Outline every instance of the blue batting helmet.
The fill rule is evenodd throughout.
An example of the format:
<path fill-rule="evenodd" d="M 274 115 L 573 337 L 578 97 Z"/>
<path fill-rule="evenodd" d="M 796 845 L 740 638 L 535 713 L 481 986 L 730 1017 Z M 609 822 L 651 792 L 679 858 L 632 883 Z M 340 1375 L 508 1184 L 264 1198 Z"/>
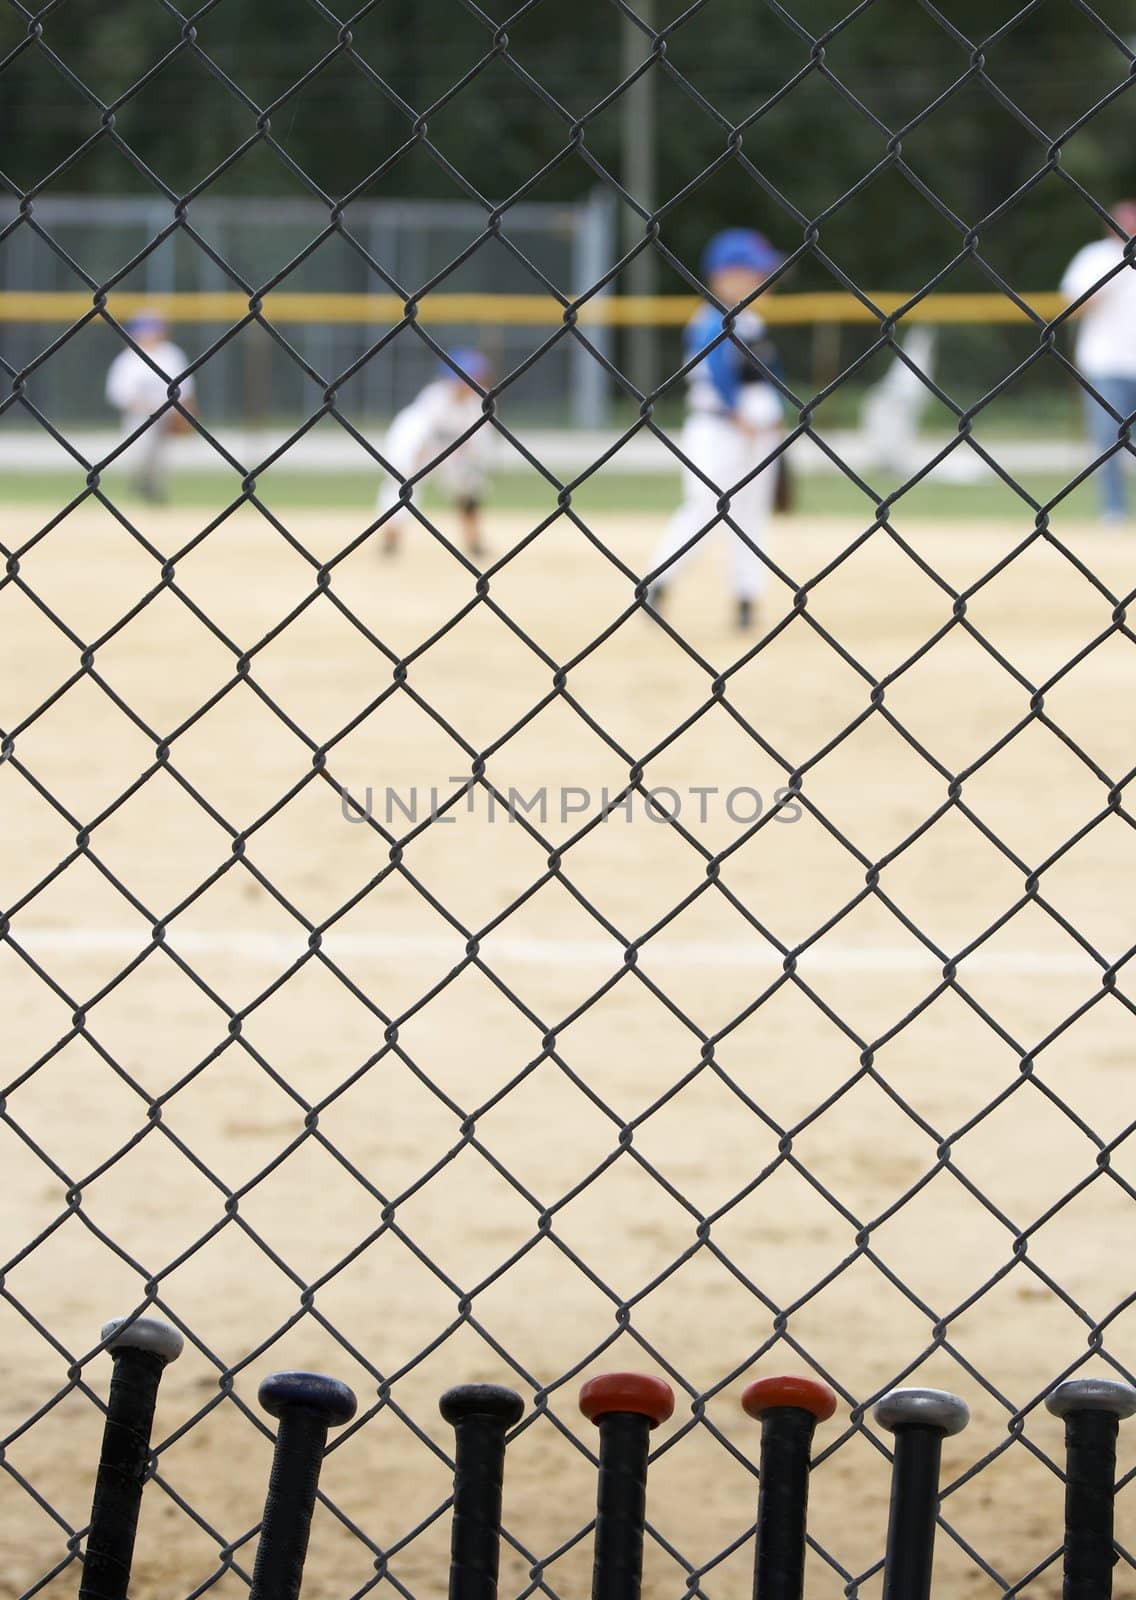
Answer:
<path fill-rule="evenodd" d="M 770 272 L 782 263 L 785 258 L 764 235 L 754 230 L 742 228 L 730 228 L 722 231 L 712 237 L 705 248 L 702 259 L 702 277 L 707 280 L 719 271 L 735 267 L 746 268 L 763 274 Z"/>
<path fill-rule="evenodd" d="M 447 360 L 439 362 L 439 370 L 442 376 L 451 379 L 459 375 L 464 375 L 485 388 L 491 378 L 491 365 L 488 358 L 480 351 L 474 347 L 457 347 L 447 352 Z"/>

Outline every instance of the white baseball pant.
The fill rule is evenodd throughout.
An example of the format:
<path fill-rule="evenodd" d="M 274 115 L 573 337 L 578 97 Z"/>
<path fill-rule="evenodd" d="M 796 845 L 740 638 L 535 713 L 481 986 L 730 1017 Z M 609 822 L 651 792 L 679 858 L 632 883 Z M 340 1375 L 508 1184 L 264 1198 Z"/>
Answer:
<path fill-rule="evenodd" d="M 718 517 L 717 502 L 776 447 L 780 434 L 780 405 L 771 389 L 772 407 L 763 400 L 746 411 L 754 416 L 755 432 L 748 432 L 724 415 L 696 412 L 687 416 L 679 441 L 681 451 L 710 480 L 711 488 L 687 468 L 682 468 L 682 499 L 650 561 L 651 572 L 671 562 L 653 581 L 668 586 L 687 563 L 714 540 L 722 546 L 731 594 L 738 600 L 753 600 L 763 592 L 767 577 L 766 565 L 728 523 L 721 520 L 693 545 L 684 549 L 701 529 Z M 778 468 L 773 462 L 730 496 L 729 516 L 759 549 L 763 547 L 772 510 Z"/>
<path fill-rule="evenodd" d="M 450 442 L 424 432 L 419 418 L 411 406 L 392 422 L 382 447 L 383 456 L 405 477 L 410 477 L 422 470 Z M 479 501 L 484 497 L 486 482 L 480 459 L 479 434 L 444 457 L 429 474 L 429 479 L 457 503 L 466 498 Z M 397 478 L 388 475 L 380 488 L 377 501 L 377 514 L 382 515 L 398 505 L 402 486 Z M 416 496 L 420 494 L 424 480 L 415 486 Z"/>
<path fill-rule="evenodd" d="M 128 472 L 142 496 L 152 500 L 166 499 L 169 485 L 169 452 L 171 441 L 171 432 L 168 418 L 164 415 L 155 421 L 117 458 L 116 466 Z M 147 420 L 148 413 L 125 414 L 123 421 L 123 434 L 129 436 Z"/>

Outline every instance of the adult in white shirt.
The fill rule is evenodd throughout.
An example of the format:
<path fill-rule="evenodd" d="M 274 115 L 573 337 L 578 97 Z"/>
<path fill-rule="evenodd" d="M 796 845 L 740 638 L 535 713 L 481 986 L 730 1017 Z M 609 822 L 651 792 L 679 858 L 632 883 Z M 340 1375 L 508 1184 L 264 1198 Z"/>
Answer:
<path fill-rule="evenodd" d="M 127 332 L 149 361 L 128 346 L 115 357 L 107 373 L 105 392 L 109 405 L 119 413 L 124 435 L 128 437 L 145 428 L 136 441 L 115 461 L 132 473 L 136 490 L 145 499 L 157 504 L 168 496 L 168 449 L 171 438 L 189 428 L 182 416 L 168 404 L 170 384 L 179 383 L 180 403 L 191 411 L 194 393 L 193 378 L 181 376 L 189 361 L 184 351 L 169 340 L 167 326 L 159 314 L 145 311 L 124 324 Z"/>
<path fill-rule="evenodd" d="M 486 553 L 481 534 L 480 512 L 485 490 L 485 470 L 490 441 L 490 426 L 476 427 L 483 415 L 481 390 L 490 385 L 492 375 L 489 360 L 476 349 L 461 347 L 448 352 L 448 361 L 439 362 L 438 376 L 394 417 L 379 450 L 398 476 L 388 476 L 378 495 L 377 512 L 386 518 L 380 530 L 384 554 L 394 554 L 410 513 L 397 509 L 404 480 L 412 479 L 415 498 L 424 477 L 440 486 L 457 509 L 462 540 L 469 555 L 476 558 Z M 462 437 L 474 428 L 468 439 Z"/>
<path fill-rule="evenodd" d="M 1106 457 L 1097 468 L 1101 517 L 1112 522 L 1124 519 L 1128 513 L 1123 464 L 1129 450 L 1123 444 L 1117 449 L 1120 427 L 1136 415 L 1136 267 L 1124 259 L 1124 239 L 1110 228 L 1105 237 L 1083 247 L 1074 257 L 1061 280 L 1061 293 L 1071 302 L 1089 296 L 1075 313 L 1078 325 L 1074 359 L 1079 372 L 1096 394 L 1085 393 L 1085 414 L 1094 452 Z M 1113 207 L 1112 216 L 1124 236 L 1136 235 L 1136 201 L 1125 200 Z"/>

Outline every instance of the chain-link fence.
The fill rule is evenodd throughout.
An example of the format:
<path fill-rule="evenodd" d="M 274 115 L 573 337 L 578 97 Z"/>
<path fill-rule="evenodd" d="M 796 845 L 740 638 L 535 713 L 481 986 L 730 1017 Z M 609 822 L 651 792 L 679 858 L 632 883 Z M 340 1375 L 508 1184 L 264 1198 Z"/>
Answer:
<path fill-rule="evenodd" d="M 116 16 L 7 3 L 0 80 L 12 89 L 1 252 L 50 261 L 88 308 L 55 328 L 8 302 L 0 345 L 8 437 L 55 441 L 57 469 L 7 478 L 0 587 L 0 945 L 5 1021 L 0 1540 L 11 1594 L 56 1592 L 77 1582 L 107 1376 L 96 1333 L 105 1317 L 151 1305 L 183 1330 L 188 1349 L 166 1380 L 134 1578 L 138 1594 L 238 1593 L 248 1580 L 271 1437 L 254 1389 L 270 1368 L 319 1367 L 352 1382 L 362 1405 L 327 1457 L 307 1579 L 311 1595 L 437 1594 L 444 1585 L 450 1444 L 435 1399 L 455 1380 L 511 1381 L 530 1403 L 509 1447 L 502 1593 L 568 1598 L 586 1589 L 595 1447 L 573 1399 L 580 1376 L 613 1364 L 665 1373 L 680 1397 L 651 1464 L 646 1592 L 729 1599 L 750 1583 L 757 1441 L 735 1402 L 744 1377 L 789 1368 L 823 1376 L 843 1405 L 816 1443 L 808 1591 L 869 1596 L 879 1587 L 889 1454 L 869 1404 L 896 1382 L 931 1382 L 966 1395 L 975 1422 L 948 1446 L 936 1585 L 942 1596 L 1059 1593 L 1061 1443 L 1040 1399 L 1069 1373 L 1136 1371 L 1128 1249 L 1135 1215 L 1131 1145 L 1132 542 L 1121 520 L 1136 381 L 1124 348 L 1132 232 L 1107 155 L 1136 55 L 1100 11 L 1036 0 L 1005 21 L 938 10 L 767 5 L 752 16 L 713 0 L 670 14 L 607 3 L 550 21 L 546 0 L 498 16 L 467 0 L 406 16 L 371 1 L 349 17 L 316 0 L 272 12 L 215 0 L 190 15 L 164 0 Z M 1013 302 L 1027 348 L 991 387 L 955 395 L 900 343 L 934 294 L 978 285 Z M 402 310 L 348 361 L 299 345 L 272 312 L 326 250 Z M 224 433 L 210 372 L 251 337 L 302 378 L 306 416 L 265 458 L 242 453 Z M 532 257 L 512 223 L 560 182 L 613 197 L 631 242 L 566 280 Z M 823 284 L 852 298 L 866 338 L 821 391 L 800 380 L 758 319 L 774 298 Z M 572 476 L 533 452 L 525 383 L 591 365 L 618 403 L 593 459 Z M 95 172 L 101 189 L 129 173 L 150 219 L 129 260 L 99 265 L 53 227 L 50 202 Z M 482 255 L 509 264 L 487 287 L 538 296 L 523 347 L 457 348 L 430 309 Z M 245 172 L 302 202 L 306 237 L 263 274 L 231 260 L 211 224 Z M 405 171 L 466 205 L 464 238 L 423 274 L 382 248 L 383 185 Z M 243 305 L 182 352 L 153 309 L 120 298 L 174 253 Z M 899 482 L 845 461 L 826 422 L 848 387 L 891 370 L 874 415 L 914 453 Z M 1068 419 L 1007 444 L 999 422 L 1041 374 L 1090 395 L 1093 462 L 1067 479 Z M 1093 245 L 1055 318 L 1032 308 L 1038 211 Z M 979 199 L 964 203 L 927 143 L 978 125 L 991 106 L 1019 141 L 985 145 Z M 396 344 L 430 382 L 389 430 L 355 402 Z M 366 491 L 294 483 L 288 467 L 321 429 L 354 451 Z M 107 452 L 88 456 L 66 422 L 98 409 L 114 344 L 123 429 Z M 297 147 L 305 105 L 333 127 L 349 86 L 377 132 Z M 668 291 L 699 298 L 692 331 L 645 343 L 625 331 L 666 321 Z M 859 271 L 883 238 L 902 240 L 886 310 Z M 795 505 L 783 461 L 809 449 L 833 470 Z M 190 495 L 176 480 L 178 449 L 211 451 L 216 473 Z M 1014 68 L 1052 36 L 1063 45 L 1061 83 Z M 652 170 L 619 103 L 631 90 L 664 155 Z M 1118 1593 L 1131 1592 L 1131 1489 L 1120 1488 Z M 648 439 L 670 470 L 621 475 L 621 456 Z M 486 160 L 529 175 L 497 193 L 466 176 Z M 932 447 L 908 424 L 926 403 L 952 431 Z M 823 201 L 794 199 L 797 166 L 828 181 Z M 801 99 L 814 143 L 775 133 Z M 946 243 L 930 268 L 911 242 L 921 228 Z M 1048 83 L 1066 120 L 1054 127 L 1036 103 Z M 69 394 L 57 417 L 50 374 L 66 364 Z M 511 470 L 486 479 L 484 439 Z M 201 169 L 171 182 L 172 150 Z M 485 315 L 460 336 L 484 347 Z"/>

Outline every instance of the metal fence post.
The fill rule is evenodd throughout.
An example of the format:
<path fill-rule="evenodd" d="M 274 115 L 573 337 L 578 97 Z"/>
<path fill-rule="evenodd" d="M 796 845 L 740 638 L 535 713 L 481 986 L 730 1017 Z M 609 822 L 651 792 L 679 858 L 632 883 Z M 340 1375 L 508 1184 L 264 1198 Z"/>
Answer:
<path fill-rule="evenodd" d="M 583 205 L 576 210 L 573 237 L 573 262 L 572 291 L 578 294 L 602 278 L 615 259 L 616 239 L 616 200 L 606 188 L 594 188 Z M 572 419 L 577 427 L 595 429 L 606 426 L 610 413 L 611 383 L 602 366 L 581 343 L 573 341 Z M 615 346 L 615 331 L 601 324 L 587 329 L 587 339 L 608 361 L 612 360 Z M 609 300 L 612 292 L 606 287 L 594 297 L 598 300 Z"/>

